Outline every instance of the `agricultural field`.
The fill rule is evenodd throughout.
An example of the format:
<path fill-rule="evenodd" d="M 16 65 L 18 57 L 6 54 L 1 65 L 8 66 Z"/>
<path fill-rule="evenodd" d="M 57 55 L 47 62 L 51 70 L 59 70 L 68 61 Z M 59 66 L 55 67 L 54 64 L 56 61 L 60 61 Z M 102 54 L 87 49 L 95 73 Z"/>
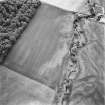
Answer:
<path fill-rule="evenodd" d="M 50 104 L 51 103 L 55 93 L 54 92 L 53 90 L 44 85 L 43 85 L 40 83 L 34 80 L 32 80 L 28 78 L 27 77 L 22 75 L 7 68 L 6 67 L 0 66 L 0 105 L 31 105 L 33 102 L 35 105 L 35 102 L 40 103 Z"/>
<path fill-rule="evenodd" d="M 105 97 L 105 92 L 104 94 L 105 86 L 104 80 L 105 74 L 105 41 L 104 43 L 105 37 L 105 21 L 99 21 L 105 18 L 104 14 L 105 4 L 104 0 L 101 1 L 97 0 L 87 0 L 89 1 L 80 0 L 76 3 L 72 1 L 65 0 L 65 4 L 61 1 L 63 0 L 59 0 L 55 2 L 48 0 L 44 0 L 33 5 L 34 0 L 30 1 L 25 0 L 25 3 L 22 7 L 28 7 L 24 5 L 26 5 L 32 6 L 32 11 L 33 11 L 29 21 L 24 29 L 21 33 L 15 34 L 8 32 L 5 34 L 1 31 L 0 37 L 2 43 L 2 36 L 5 43 L 5 35 L 7 40 L 9 38 L 15 42 L 11 45 L 11 49 L 8 53 L 5 58 L 0 67 L 0 104 L 7 105 L 52 105 L 104 105 Z M 1 48 L 1 52 L 0 56 L 5 53 Z M 5 29 L 5 25 L 2 25 L 1 29 Z M 36 8 L 33 9 L 34 6 L 39 6 Z M 6 45 L 4 44 L 1 43 L 1 47 L 2 46 Z M 21 16 L 14 14 L 15 15 L 21 18 Z M 23 16 L 26 21 L 28 19 Z M 67 2 L 71 3 L 68 6 Z M 18 22 L 15 21 L 15 26 Z M 72 2 L 75 3 L 71 6 Z M 24 0 L 19 0 L 23 2 Z M 16 31 L 18 31 L 18 26 Z M 8 33 L 8 38 L 6 37 Z M 19 21 L 17 17 L 17 21 Z"/>

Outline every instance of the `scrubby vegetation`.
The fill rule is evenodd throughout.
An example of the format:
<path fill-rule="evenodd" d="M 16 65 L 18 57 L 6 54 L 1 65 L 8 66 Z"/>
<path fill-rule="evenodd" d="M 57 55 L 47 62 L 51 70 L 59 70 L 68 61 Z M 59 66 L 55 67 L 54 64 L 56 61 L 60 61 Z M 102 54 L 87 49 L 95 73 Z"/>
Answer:
<path fill-rule="evenodd" d="M 37 9 L 41 4 L 42 3 L 38 0 L 4 0 L 6 1 L 1 1 L 0 4 L 0 62 L 2 62 L 8 53 L 15 43 L 16 41 L 21 35 L 26 28 L 30 21 L 32 19 L 35 14 Z"/>

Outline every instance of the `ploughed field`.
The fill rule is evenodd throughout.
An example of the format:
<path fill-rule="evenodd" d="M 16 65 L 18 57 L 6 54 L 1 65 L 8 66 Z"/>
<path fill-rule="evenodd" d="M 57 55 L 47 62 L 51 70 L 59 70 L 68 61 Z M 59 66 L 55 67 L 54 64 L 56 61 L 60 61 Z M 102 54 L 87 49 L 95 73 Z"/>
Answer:
<path fill-rule="evenodd" d="M 57 60 L 62 60 L 63 56 L 66 54 L 66 50 L 65 46 L 67 46 L 61 43 L 63 43 L 61 34 L 59 31 L 59 25 L 61 17 L 68 13 L 65 13 L 64 11 L 54 7 L 46 4 L 42 4 L 37 11 L 36 15 L 35 16 L 32 20 L 27 28 L 24 32 L 22 36 L 18 41 L 8 56 L 4 64 L 6 66 L 9 68 L 18 72 L 33 79 L 35 79 L 48 85 L 49 86 L 54 87 L 59 80 L 59 78 L 61 75 L 61 65 L 56 63 L 59 62 L 61 63 L 62 62 Z M 46 69 L 52 71 L 49 73 L 44 73 L 44 69 L 46 72 Z M 47 62 L 49 67 L 46 67 L 47 64 Z M 63 49 L 63 51 L 65 52 L 61 53 Z M 50 66 L 54 65 L 51 68 Z"/>

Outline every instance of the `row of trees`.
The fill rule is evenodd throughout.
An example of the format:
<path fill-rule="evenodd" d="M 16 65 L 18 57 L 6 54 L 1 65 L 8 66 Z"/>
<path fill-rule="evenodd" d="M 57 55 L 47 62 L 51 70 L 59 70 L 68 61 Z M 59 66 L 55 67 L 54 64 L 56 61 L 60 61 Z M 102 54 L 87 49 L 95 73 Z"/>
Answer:
<path fill-rule="evenodd" d="M 0 60 L 1 62 L 5 57 L 8 53 L 9 51 L 16 41 L 21 35 L 28 25 L 30 21 L 33 17 L 35 14 L 38 7 L 40 6 L 41 2 L 37 0 L 7 0 L 0 2 L 0 57 L 1 58 L 3 59 L 1 61 L 1 59 Z"/>

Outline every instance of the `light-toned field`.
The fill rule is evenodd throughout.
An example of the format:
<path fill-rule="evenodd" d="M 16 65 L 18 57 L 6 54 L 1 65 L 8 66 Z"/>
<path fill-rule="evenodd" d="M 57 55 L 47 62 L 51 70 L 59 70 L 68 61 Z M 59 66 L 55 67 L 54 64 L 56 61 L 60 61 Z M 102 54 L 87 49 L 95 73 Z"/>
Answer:
<path fill-rule="evenodd" d="M 86 4 L 86 0 L 77 0 L 79 1 L 75 0 L 40 0 L 43 2 L 47 3 L 56 7 L 58 7 L 65 10 L 70 11 L 78 11 L 78 8 L 84 4 L 85 2 Z"/>
<path fill-rule="evenodd" d="M 32 80 L 22 75 L 10 70 L 11 69 L 5 68 L 7 67 L 0 66 L 0 105 L 38 105 L 34 103 L 38 103 L 38 102 L 46 105 L 51 103 L 53 99 L 55 93 L 54 92 L 52 89 L 34 80 Z"/>
<path fill-rule="evenodd" d="M 79 60 L 81 63 L 82 69 L 79 77 L 76 83 L 74 83 L 74 87 L 75 87 L 72 92 L 73 95 L 74 93 L 74 97 L 72 99 L 74 103 L 72 104 L 75 105 L 104 105 L 105 93 L 104 95 L 105 85 L 105 68 L 104 61 L 105 63 L 105 58 L 104 53 L 105 55 L 104 42 L 104 27 L 97 23 L 91 22 L 86 26 L 85 31 L 88 38 L 88 40 L 92 42 L 88 47 L 84 48 L 80 54 L 80 56 Z M 81 99 L 79 99 L 81 96 L 86 98 L 82 99 L 81 100 L 80 102 L 76 104 L 75 102 Z M 87 89 L 84 87 L 85 86 L 89 89 Z M 89 83 L 91 84 L 90 86 L 88 85 Z M 86 83 L 85 85 L 83 84 Z"/>
<path fill-rule="evenodd" d="M 88 39 L 89 40 L 93 43 L 89 45 L 91 46 L 88 46 L 81 54 L 82 59 L 83 57 L 84 64 L 82 65 L 86 66 L 85 71 L 85 73 L 89 74 L 88 73 L 91 75 L 91 74 L 96 75 L 100 75 L 101 77 L 104 71 L 104 63 L 105 59 L 104 52 L 104 26 L 100 24 L 96 23 L 93 22 L 92 24 L 92 22 L 88 24 L 85 28 L 85 32 L 87 33 Z"/>

